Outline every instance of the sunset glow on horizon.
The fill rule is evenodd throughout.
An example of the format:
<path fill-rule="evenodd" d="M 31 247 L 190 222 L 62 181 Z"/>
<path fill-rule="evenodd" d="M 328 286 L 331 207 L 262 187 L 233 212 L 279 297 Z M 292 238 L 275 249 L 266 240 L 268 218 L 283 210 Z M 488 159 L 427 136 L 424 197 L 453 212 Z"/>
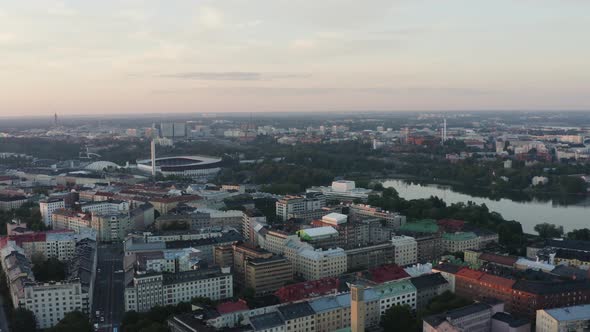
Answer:
<path fill-rule="evenodd" d="M 70 1 L 5 0 L 0 7 L 0 116 L 63 114 L 89 114 L 215 112 L 446 110 L 590 110 L 590 19 L 590 1 L 572 0 L 501 0 L 491 1 L 443 0 L 206 0 L 200 1 L 128 0 Z"/>

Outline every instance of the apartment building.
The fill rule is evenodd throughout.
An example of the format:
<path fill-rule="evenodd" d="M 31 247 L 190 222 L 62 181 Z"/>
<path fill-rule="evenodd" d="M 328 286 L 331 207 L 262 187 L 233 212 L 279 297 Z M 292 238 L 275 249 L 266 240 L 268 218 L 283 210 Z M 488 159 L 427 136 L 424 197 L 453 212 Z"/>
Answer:
<path fill-rule="evenodd" d="M 77 212 L 67 209 L 58 209 L 52 213 L 52 219 L 53 229 L 60 230 L 66 229 L 76 231 L 74 232 L 79 232 L 84 229 L 91 229 L 91 213 L 83 213 Z"/>
<path fill-rule="evenodd" d="M 65 202 L 63 198 L 48 198 L 50 199 L 40 201 L 40 211 L 44 224 L 51 229 L 52 225 L 52 216 L 53 212 L 59 209 L 65 209 Z"/>
<path fill-rule="evenodd" d="M 267 225 L 266 217 L 259 211 L 255 209 L 251 209 L 243 212 L 242 219 L 242 233 L 246 241 L 252 244 L 257 244 L 257 235 L 256 237 L 257 226 L 263 226 Z"/>
<path fill-rule="evenodd" d="M 543 309 L 537 310 L 536 317 L 536 332 L 569 332 L 571 331 L 582 332 L 590 330 L 590 305 L 581 305 L 577 306 L 573 306 L 550 309 Z"/>
<path fill-rule="evenodd" d="M 333 248 L 325 250 L 319 249 L 314 249 L 312 246 L 297 239 L 293 239 L 288 241 L 285 245 L 284 251 L 285 257 L 292 263 L 294 274 L 308 280 L 315 280 L 327 277 L 333 277 L 338 276 L 346 272 L 347 268 L 347 259 L 346 252 L 340 248 Z"/>
<path fill-rule="evenodd" d="M 412 237 L 401 235 L 397 236 L 392 236 L 391 242 L 394 246 L 395 255 L 395 259 L 394 263 L 400 266 L 405 266 L 415 264 L 417 261 L 417 244 L 416 240 Z"/>
<path fill-rule="evenodd" d="M 24 250 L 13 243 L 6 246 L 0 250 L 0 261 L 4 272 L 8 277 L 8 285 L 14 309 L 20 307 L 31 311 L 35 316 L 38 328 L 43 329 L 50 328 L 59 322 L 68 313 L 74 311 L 80 311 L 89 315 L 93 297 L 96 265 L 96 242 L 88 238 L 84 238 L 77 242 L 74 252 L 69 256 L 67 277 L 64 281 L 45 283 L 36 282 L 32 271 L 32 267 L 29 258 L 25 256 Z"/>
<path fill-rule="evenodd" d="M 349 207 L 349 215 L 355 219 L 359 219 L 368 217 L 371 218 L 378 218 L 385 221 L 385 225 L 388 229 L 393 230 L 399 230 L 406 222 L 406 217 L 398 213 L 383 210 L 377 207 L 373 207 L 369 205 L 361 204 L 350 204 Z"/>
<path fill-rule="evenodd" d="M 440 295 L 446 291 L 450 290 L 450 286 L 447 280 L 439 273 L 431 273 L 409 279 L 417 290 L 417 301 L 416 306 L 417 310 L 424 309 L 433 298 Z"/>
<path fill-rule="evenodd" d="M 29 201 L 27 197 L 21 195 L 15 196 L 10 196 L 0 195 L 0 211 L 9 211 L 17 209 Z"/>
<path fill-rule="evenodd" d="M 102 242 L 123 241 L 129 232 L 133 230 L 133 225 L 129 216 L 129 214 L 121 213 L 108 214 L 93 214 L 91 218 L 91 225 L 97 234 L 97 240 Z"/>
<path fill-rule="evenodd" d="M 352 249 L 348 249 L 345 251 L 347 258 L 347 271 L 356 271 L 370 269 L 386 264 L 393 264 L 395 261 L 395 247 L 391 241 L 389 241 L 384 243 L 366 246 Z"/>
<path fill-rule="evenodd" d="M 276 216 L 282 221 L 286 221 L 293 215 L 322 209 L 326 205 L 326 201 L 324 195 L 320 193 L 308 193 L 304 196 L 287 196 L 281 199 L 276 202 Z"/>
<path fill-rule="evenodd" d="M 274 256 L 266 258 L 256 258 L 245 260 L 244 285 L 247 288 L 252 288 L 257 296 L 271 294 L 287 284 L 293 281 L 293 271 L 291 263 L 284 256 Z"/>
<path fill-rule="evenodd" d="M 442 236 L 442 246 L 443 252 L 453 253 L 460 252 L 471 249 L 480 249 L 480 238 L 473 232 L 457 232 L 455 233 L 444 233 Z"/>
<path fill-rule="evenodd" d="M 127 285 L 124 292 L 125 302 L 125 311 L 133 311 L 143 312 L 148 311 L 155 306 L 175 305 L 181 302 L 188 302 L 195 297 L 206 297 L 215 301 L 233 297 L 233 288 L 232 286 L 233 278 L 229 268 L 211 268 L 209 269 L 197 270 L 174 273 L 160 273 L 148 271 L 137 271 Z"/>

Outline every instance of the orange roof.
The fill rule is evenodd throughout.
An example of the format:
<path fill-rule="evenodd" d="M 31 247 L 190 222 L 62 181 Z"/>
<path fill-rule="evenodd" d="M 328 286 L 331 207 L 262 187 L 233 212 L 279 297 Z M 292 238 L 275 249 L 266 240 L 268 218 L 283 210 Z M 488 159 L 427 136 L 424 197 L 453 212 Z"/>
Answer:
<path fill-rule="evenodd" d="M 512 285 L 517 281 L 510 279 L 508 279 L 501 277 L 485 273 L 479 280 L 482 282 L 488 283 L 505 288 L 512 288 Z"/>
<path fill-rule="evenodd" d="M 484 276 L 484 272 L 479 271 L 470 269 L 468 268 L 463 268 L 457 272 L 456 276 L 464 277 L 464 278 L 477 280 L 482 277 L 483 274 Z"/>

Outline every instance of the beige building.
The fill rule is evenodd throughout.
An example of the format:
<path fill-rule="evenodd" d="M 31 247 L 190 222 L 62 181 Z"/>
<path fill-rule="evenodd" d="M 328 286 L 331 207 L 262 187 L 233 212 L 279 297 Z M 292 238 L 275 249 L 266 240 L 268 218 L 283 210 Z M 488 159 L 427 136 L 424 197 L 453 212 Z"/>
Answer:
<path fill-rule="evenodd" d="M 395 254 L 395 263 L 400 266 L 405 266 L 415 264 L 417 261 L 417 253 L 418 253 L 416 240 L 412 237 L 401 235 L 392 237 L 391 241 L 395 248 L 394 250 Z"/>
<path fill-rule="evenodd" d="M 245 287 L 253 289 L 256 295 L 266 295 L 274 292 L 288 283 L 293 281 L 293 273 L 291 263 L 285 258 L 281 256 L 275 256 L 268 258 L 258 258 L 245 260 Z"/>

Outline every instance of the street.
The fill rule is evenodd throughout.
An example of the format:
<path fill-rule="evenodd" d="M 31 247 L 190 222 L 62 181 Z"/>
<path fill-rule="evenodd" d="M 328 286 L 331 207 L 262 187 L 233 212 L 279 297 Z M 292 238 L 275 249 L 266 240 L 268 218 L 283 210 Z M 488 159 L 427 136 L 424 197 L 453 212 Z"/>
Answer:
<path fill-rule="evenodd" d="M 8 317 L 6 317 L 6 310 L 5 306 L 11 305 L 9 304 L 10 300 L 8 299 L 4 299 L 2 295 L 0 295 L 0 331 L 5 332 L 6 332 L 10 331 L 8 325 Z"/>
<path fill-rule="evenodd" d="M 124 311 L 124 287 L 123 283 L 124 273 L 114 273 L 123 269 L 123 256 L 122 252 L 123 248 L 121 244 L 116 244 L 99 244 L 98 251 L 97 274 L 95 284 L 92 314 L 93 319 L 93 323 L 99 323 L 99 331 L 112 331 L 120 326 Z M 96 318 L 96 311 L 100 311 L 100 316 Z M 101 317 L 105 319 L 102 322 Z"/>

